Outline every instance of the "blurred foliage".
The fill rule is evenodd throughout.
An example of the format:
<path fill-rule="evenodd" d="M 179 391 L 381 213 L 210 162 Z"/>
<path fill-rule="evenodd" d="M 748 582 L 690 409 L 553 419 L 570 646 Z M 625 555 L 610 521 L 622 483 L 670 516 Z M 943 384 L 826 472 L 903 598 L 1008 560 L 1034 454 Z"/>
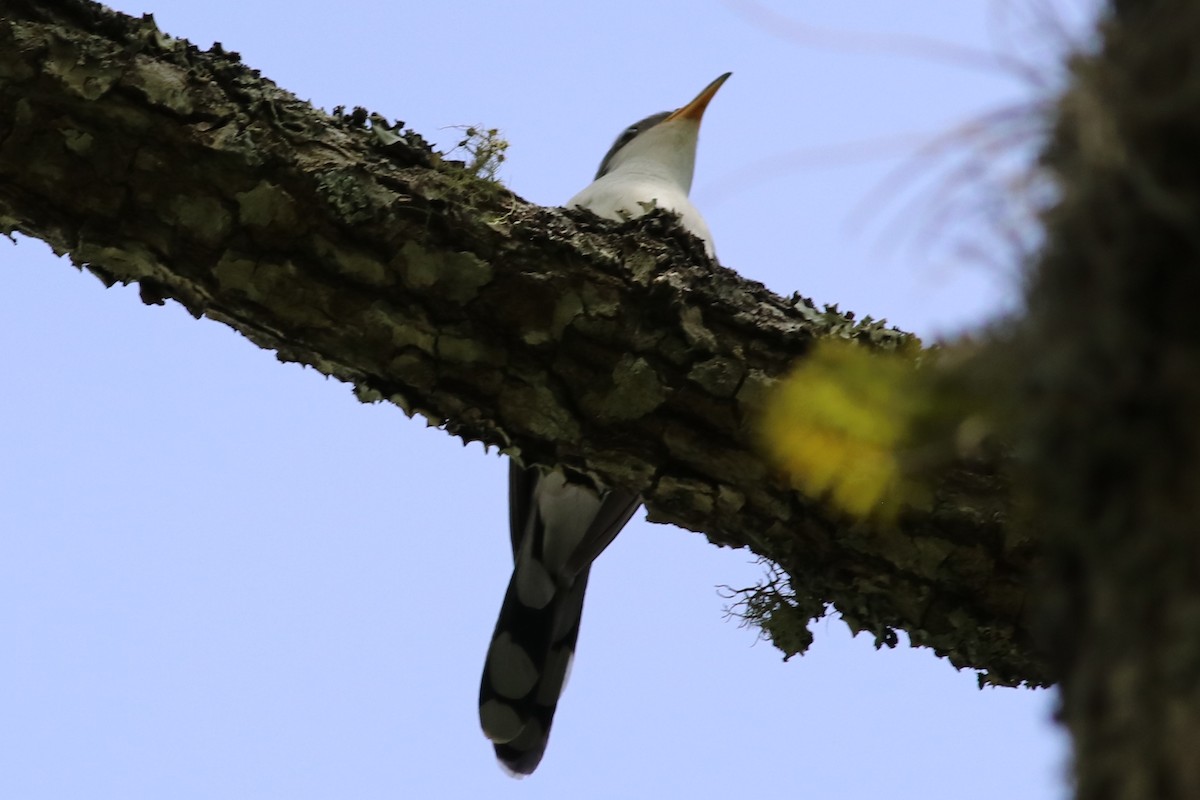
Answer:
<path fill-rule="evenodd" d="M 773 460 L 791 476 L 797 488 L 810 495 L 827 497 L 833 505 L 857 517 L 892 517 L 901 505 L 916 498 L 920 492 L 902 474 L 897 453 L 907 441 L 911 418 L 922 408 L 923 400 L 912 356 L 898 352 L 874 352 L 853 342 L 833 339 L 820 341 L 812 352 L 776 390 L 766 409 L 762 422 L 763 439 Z"/>
<path fill-rule="evenodd" d="M 818 342 L 809 356 L 776 388 L 761 419 L 760 432 L 766 451 L 777 466 L 790 476 L 796 488 L 811 496 L 824 498 L 839 510 L 859 518 L 889 523 L 905 507 L 927 509 L 931 503 L 937 473 L 957 458 L 978 453 L 982 444 L 994 434 L 996 414 L 972 365 L 978 349 L 966 341 L 950 349 L 922 349 L 914 338 L 891 350 L 866 347 L 851 340 L 827 339 Z"/>

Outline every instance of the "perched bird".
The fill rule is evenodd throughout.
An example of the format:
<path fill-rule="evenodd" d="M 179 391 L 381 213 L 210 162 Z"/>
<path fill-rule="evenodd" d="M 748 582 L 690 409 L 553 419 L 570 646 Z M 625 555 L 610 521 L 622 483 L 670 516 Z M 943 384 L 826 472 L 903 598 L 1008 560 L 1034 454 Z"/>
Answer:
<path fill-rule="evenodd" d="M 524 468 L 515 463 L 510 464 L 509 493 L 511 538 L 514 568 L 487 654 L 480 690 L 480 721 L 485 734 L 492 742 L 501 765 L 515 777 L 533 773 L 543 757 L 557 703 L 566 679 L 579 632 L 584 596 L 591 564 L 612 541 L 640 505 L 640 497 L 626 490 L 597 488 L 582 479 L 573 478 L 561 469 Z M 700 122 L 706 106 L 731 73 L 726 73 L 707 86 L 696 98 L 678 110 L 651 115 L 624 130 L 600 164 L 595 180 L 567 204 L 586 208 L 603 217 L 620 220 L 638 216 L 657 206 L 677 212 L 685 228 L 703 240 L 709 255 L 715 254 L 708 226 L 687 197 L 692 182 Z"/>
<path fill-rule="evenodd" d="M 731 73 L 725 73 L 712 82 L 688 104 L 672 112 L 660 112 L 633 124 L 618 137 L 601 163 L 594 181 L 570 200 L 566 206 L 585 208 L 602 217 L 617 220 L 640 216 L 653 207 L 670 209 L 678 214 L 684 227 L 703 241 L 710 256 L 715 254 L 711 234 L 705 221 L 688 197 L 692 182 L 701 119 L 708 104 Z"/>

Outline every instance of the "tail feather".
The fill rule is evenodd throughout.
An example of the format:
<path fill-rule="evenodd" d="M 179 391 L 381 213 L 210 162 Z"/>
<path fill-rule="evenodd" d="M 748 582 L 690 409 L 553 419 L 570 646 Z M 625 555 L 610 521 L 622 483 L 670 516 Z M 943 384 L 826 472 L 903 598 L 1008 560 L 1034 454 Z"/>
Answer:
<path fill-rule="evenodd" d="M 480 718 L 485 733 L 493 742 L 497 757 L 505 768 L 515 775 L 528 775 L 536 769 L 545 751 L 554 715 L 569 669 L 578 637 L 588 573 L 587 568 L 568 586 L 559 588 L 541 608 L 522 603 L 518 570 L 514 570 L 489 648 L 480 689 Z"/>
<path fill-rule="evenodd" d="M 512 464 L 510 468 L 510 533 L 515 565 L 489 648 L 480 689 L 480 721 L 502 765 L 514 775 L 528 775 L 535 770 L 543 756 L 559 697 L 576 647 L 586 586 L 592 562 L 609 544 L 641 504 L 637 495 L 621 490 L 596 490 L 595 486 L 572 479 L 562 470 L 543 471 Z"/>

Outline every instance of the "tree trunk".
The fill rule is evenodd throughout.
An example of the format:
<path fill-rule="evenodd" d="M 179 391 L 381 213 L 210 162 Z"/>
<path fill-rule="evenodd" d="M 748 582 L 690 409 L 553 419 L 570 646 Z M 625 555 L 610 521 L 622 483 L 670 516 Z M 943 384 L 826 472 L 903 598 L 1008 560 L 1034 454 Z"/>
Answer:
<path fill-rule="evenodd" d="M 1055 592 L 1046 607 L 1056 668 L 1063 676 L 1063 711 L 1074 740 L 1079 797 L 1112 800 L 1200 798 L 1200 331 L 1195 322 L 1200 279 L 1200 6 L 1190 0 L 1116 1 L 1097 55 L 1077 59 L 1047 160 L 1058 176 L 1063 199 L 1047 216 L 1048 242 L 1030 293 L 1028 450 L 1039 519 L 1046 529 Z"/>

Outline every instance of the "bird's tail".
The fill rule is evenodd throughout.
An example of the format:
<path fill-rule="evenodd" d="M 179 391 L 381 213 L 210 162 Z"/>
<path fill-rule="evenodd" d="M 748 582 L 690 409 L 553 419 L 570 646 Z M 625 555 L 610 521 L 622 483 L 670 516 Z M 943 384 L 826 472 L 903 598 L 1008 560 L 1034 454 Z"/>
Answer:
<path fill-rule="evenodd" d="M 553 718 L 576 646 L 589 570 L 585 568 L 570 585 L 557 587 L 546 603 L 539 608 L 522 602 L 519 568 L 514 569 L 489 647 L 480 687 L 480 720 L 485 734 L 494 744 L 496 755 L 503 766 L 515 776 L 528 775 L 536 769 L 545 751 Z"/>

